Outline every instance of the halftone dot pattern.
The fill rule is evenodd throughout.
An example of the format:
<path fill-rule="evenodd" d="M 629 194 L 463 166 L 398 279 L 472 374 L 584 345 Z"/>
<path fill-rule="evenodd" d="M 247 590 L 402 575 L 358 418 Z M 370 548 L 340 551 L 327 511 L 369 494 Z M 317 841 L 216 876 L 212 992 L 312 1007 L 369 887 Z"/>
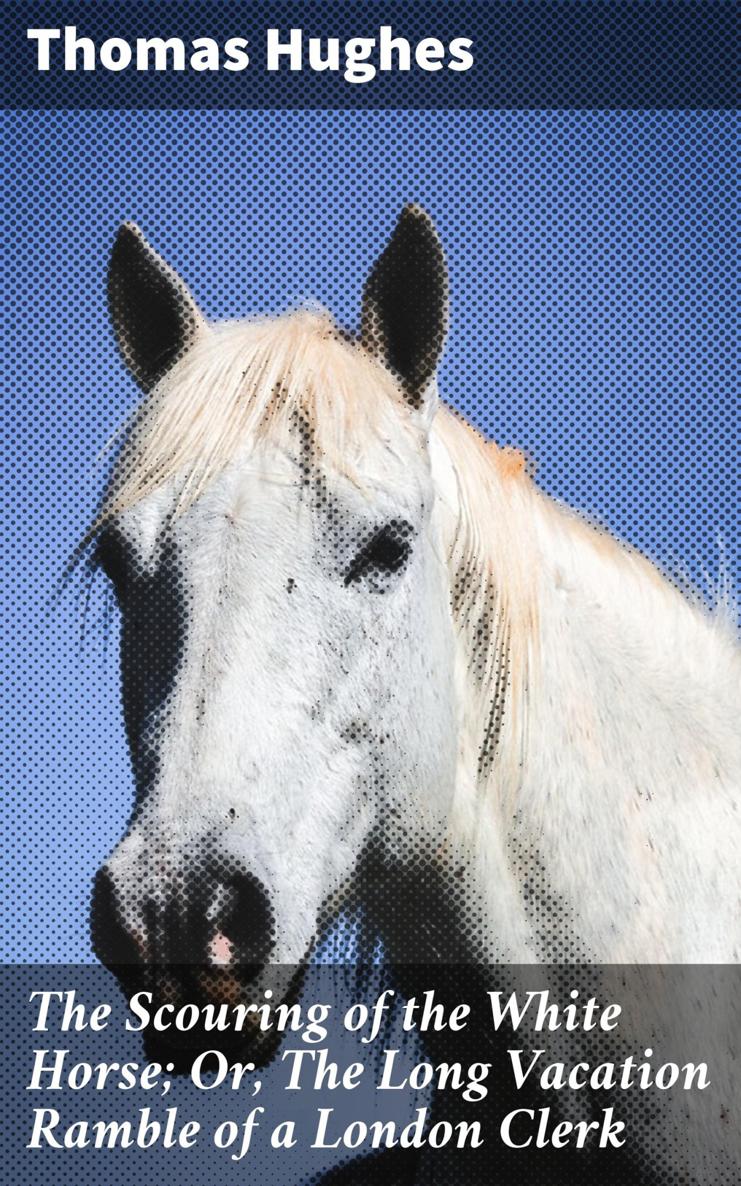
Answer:
<path fill-rule="evenodd" d="M 10 117 L 14 164 L 10 243 L 14 257 L 9 368 L 15 379 L 5 438 L 11 479 L 3 498 L 16 556 L 8 610 L 13 730 L 6 745 L 15 795 L 13 827 L 25 859 L 14 857 L 9 877 L 14 885 L 11 959 L 82 957 L 88 949 L 84 918 L 90 876 L 120 834 L 128 809 L 128 765 L 117 706 L 115 615 L 108 631 L 101 587 L 95 587 L 84 644 L 79 601 L 51 602 L 57 576 L 94 513 L 104 475 L 93 459 L 137 400 L 116 356 L 105 303 L 105 274 L 112 241 L 123 218 L 135 218 L 214 319 L 277 309 L 314 296 L 346 324 L 357 325 L 362 284 L 404 201 L 416 197 L 435 218 L 451 271 L 451 327 L 440 373 L 441 390 L 450 401 L 502 444 L 515 444 L 533 461 L 539 484 L 657 559 L 699 581 L 717 575 L 720 558 L 736 577 L 738 480 L 736 290 L 733 192 L 737 159 L 736 119 L 723 113 L 216 113 L 122 113 L 31 113 Z"/>
<path fill-rule="evenodd" d="M 218 808 L 199 834 L 150 797 L 191 716 L 193 736 L 214 722 L 209 690 L 183 705 L 177 698 L 193 656 L 215 687 L 232 659 L 227 646 L 198 634 L 199 592 L 209 588 L 214 621 L 227 599 L 202 556 L 195 579 L 186 564 L 195 520 L 173 515 L 149 551 L 112 517 L 97 527 L 89 581 L 82 566 L 58 589 L 66 561 L 95 518 L 106 476 L 91 461 L 138 398 L 117 359 L 114 342 L 137 385 L 160 401 L 128 433 L 161 431 L 167 444 L 183 418 L 166 385 L 173 363 L 195 358 L 186 388 L 201 427 L 209 417 L 198 401 L 214 371 L 199 371 L 199 309 L 212 320 L 277 311 L 311 298 L 332 311 L 341 330 L 360 331 L 364 353 L 384 364 L 396 385 L 394 417 L 419 414 L 445 338 L 449 294 L 450 326 L 439 372 L 441 394 L 483 433 L 515 449 L 498 462 L 512 482 L 533 468 L 539 485 L 659 561 L 681 583 L 699 585 L 709 601 L 736 551 L 737 447 L 733 227 L 734 116 L 723 113 L 322 113 L 18 113 L 10 120 L 16 159 L 13 200 L 12 369 L 17 381 L 5 439 L 18 486 L 4 493 L 16 552 L 11 689 L 16 712 L 6 715 L 19 852 L 6 876 L 15 923 L 7 958 L 15 962 L 91 960 L 87 918 L 93 883 L 93 948 L 129 988 L 144 981 L 166 997 L 228 998 L 263 981 L 265 961 L 297 928 L 276 909 L 264 880 L 222 844 L 223 836 L 247 835 L 243 804 L 217 785 Z M 342 904 L 367 955 L 381 936 L 391 952 L 425 965 L 434 951 L 452 963 L 481 959 L 482 905 L 470 899 L 466 867 L 436 859 L 443 833 L 433 807 L 407 822 L 396 805 L 369 836 L 360 829 L 380 797 L 387 804 L 413 742 L 413 706 L 379 685 L 374 705 L 380 721 L 341 715 L 332 684 L 308 708 L 306 721 L 338 740 L 364 770 L 352 807 L 336 820 L 339 849 L 360 838 L 351 896 Z M 374 522 L 341 506 L 321 474 L 317 401 L 293 390 L 295 374 L 267 368 L 258 338 L 241 377 L 269 373 L 261 426 L 286 414 L 302 472 L 301 496 L 327 538 L 321 563 L 368 623 L 357 633 L 367 640 L 415 556 L 415 508 Z M 483 787 L 489 777 L 519 671 L 510 625 L 497 592 L 464 558 L 452 577 L 450 596 L 485 712 L 476 775 Z M 511 845 L 544 959 L 589 960 L 572 927 L 573 909 L 547 884 L 543 855 Z M 307 359 L 320 341 L 340 369 L 361 352 L 317 313 L 286 322 Z M 329 607 L 317 628 L 317 654 L 335 653 L 344 679 L 360 654 L 345 611 Z M 413 655 L 417 697 L 440 711 L 436 661 L 405 624 L 399 636 Z M 312 595 L 287 567 L 270 595 L 297 613 Z M 339 884 L 316 906 L 319 935 L 331 930 Z M 239 515 L 217 501 L 201 521 L 242 527 Z M 109 497 L 127 488 L 129 457 L 124 441 Z M 304 670 L 299 646 L 281 673 L 293 690 Z M 276 798 L 286 844 L 305 844 Z M 254 636 L 268 706 L 267 655 L 278 655 Z M 300 784 L 302 768 L 287 744 L 281 767 Z M 240 741 L 221 729 L 225 770 Z M 136 785 L 131 843 L 120 845 L 132 807 L 131 759 Z M 120 720 L 117 658 L 119 632 L 125 710 Z M 148 492 L 161 485 L 156 465 L 143 473 Z M 135 228 L 116 230 L 128 218 L 141 226 L 166 266 Z M 382 380 L 368 401 L 390 399 Z"/>

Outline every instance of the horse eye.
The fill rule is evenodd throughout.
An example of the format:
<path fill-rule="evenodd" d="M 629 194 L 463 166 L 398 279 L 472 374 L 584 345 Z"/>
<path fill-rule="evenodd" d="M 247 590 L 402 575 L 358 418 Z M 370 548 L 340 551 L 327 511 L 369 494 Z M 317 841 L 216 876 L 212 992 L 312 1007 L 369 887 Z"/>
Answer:
<path fill-rule="evenodd" d="M 405 565 L 411 552 L 412 525 L 404 521 L 394 519 L 374 533 L 363 545 L 354 558 L 345 575 L 344 582 L 347 586 L 373 574 L 393 574 L 399 572 Z"/>
<path fill-rule="evenodd" d="M 98 540 L 94 556 L 94 564 L 101 569 L 112 583 L 117 592 L 121 591 L 125 583 L 126 575 L 126 560 L 123 546 L 119 538 L 110 530 L 104 530 Z"/>

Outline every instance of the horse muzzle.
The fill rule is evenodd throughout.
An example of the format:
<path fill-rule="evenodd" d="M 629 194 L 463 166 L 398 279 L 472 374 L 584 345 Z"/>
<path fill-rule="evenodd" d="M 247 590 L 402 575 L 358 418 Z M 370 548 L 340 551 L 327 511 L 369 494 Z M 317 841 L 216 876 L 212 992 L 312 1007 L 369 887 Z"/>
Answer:
<path fill-rule="evenodd" d="M 140 985 L 156 993 L 157 999 L 174 1004 L 235 1001 L 245 984 L 256 979 L 266 965 L 273 945 L 273 917 L 267 893 L 256 877 L 223 864 L 212 869 L 166 875 L 160 882 L 117 876 L 113 867 L 104 866 L 95 877 L 91 914 L 91 930 L 94 951 L 102 963 L 113 971 L 131 993 Z"/>
<path fill-rule="evenodd" d="M 94 952 L 115 975 L 128 1000 L 138 993 L 147 993 L 153 1015 L 164 1006 L 167 1012 L 206 1006 L 233 1006 L 260 994 L 269 986 L 272 999 L 277 971 L 267 963 L 274 943 L 273 917 L 266 890 L 255 877 L 222 861 L 194 872 L 183 870 L 157 878 L 132 877 L 130 868 L 117 875 L 114 855 L 110 864 L 100 869 L 94 881 L 91 914 L 91 930 Z M 205 1049 L 218 1049 L 229 1055 L 253 1050 L 262 1063 L 262 1036 L 250 1030 L 210 1033 L 199 1025 L 183 1031 L 172 1025 L 163 1033 L 152 1025 L 142 1031 L 148 1057 L 174 1064 L 174 1071 L 186 1073 L 198 1053 Z"/>

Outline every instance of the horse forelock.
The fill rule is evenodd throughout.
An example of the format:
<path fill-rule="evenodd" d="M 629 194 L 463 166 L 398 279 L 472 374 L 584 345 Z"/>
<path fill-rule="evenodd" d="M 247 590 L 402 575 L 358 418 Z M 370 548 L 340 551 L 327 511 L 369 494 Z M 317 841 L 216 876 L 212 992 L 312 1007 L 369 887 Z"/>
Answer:
<path fill-rule="evenodd" d="M 338 329 L 328 314 L 304 310 L 281 317 L 207 326 L 192 346 L 139 406 L 122 430 L 119 453 L 98 518 L 99 524 L 131 508 L 142 499 L 174 481 L 178 488 L 175 515 L 188 508 L 218 475 L 253 446 L 267 440 L 297 448 L 302 456 L 359 483 L 375 469 L 383 470 L 383 458 L 417 445 L 419 431 L 393 377 L 355 340 Z"/>

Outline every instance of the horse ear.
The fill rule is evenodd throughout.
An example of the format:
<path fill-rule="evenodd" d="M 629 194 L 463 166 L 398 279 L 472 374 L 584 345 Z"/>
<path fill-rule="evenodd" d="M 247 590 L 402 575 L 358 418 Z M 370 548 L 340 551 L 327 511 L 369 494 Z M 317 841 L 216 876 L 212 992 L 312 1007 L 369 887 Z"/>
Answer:
<path fill-rule="evenodd" d="M 110 315 L 118 346 L 124 362 L 139 385 L 147 393 L 191 345 L 203 321 L 200 313 L 186 285 L 155 251 L 150 247 L 140 229 L 134 223 L 125 223 L 120 227 L 111 254 L 108 275 L 108 301 Z"/>
<path fill-rule="evenodd" d="M 410 204 L 403 208 L 391 239 L 375 264 L 364 287 L 361 327 L 361 340 L 366 349 L 380 357 L 399 380 L 410 403 L 418 409 L 434 374 L 443 347 L 447 326 L 448 286 L 447 269 L 442 248 L 431 219 L 420 207 Z"/>

